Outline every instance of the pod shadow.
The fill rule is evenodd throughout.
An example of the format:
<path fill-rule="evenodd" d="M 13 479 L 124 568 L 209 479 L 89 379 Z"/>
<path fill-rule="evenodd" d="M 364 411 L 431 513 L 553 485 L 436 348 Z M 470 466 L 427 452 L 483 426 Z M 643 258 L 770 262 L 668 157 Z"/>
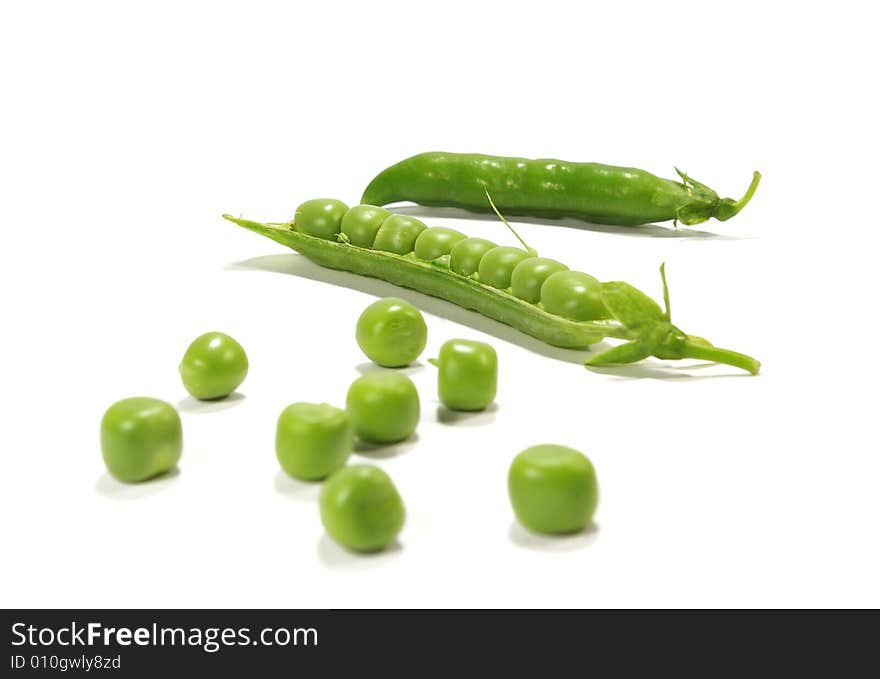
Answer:
<path fill-rule="evenodd" d="M 379 297 L 397 296 L 404 298 L 419 308 L 431 314 L 475 329 L 544 356 L 565 362 L 582 364 L 591 355 L 590 351 L 559 348 L 550 346 L 511 327 L 460 307 L 444 300 L 377 279 L 319 266 L 298 253 L 259 256 L 231 264 L 227 268 L 237 270 L 258 270 L 291 275 L 360 291 Z M 597 351 L 609 348 L 608 344 L 603 342 L 593 346 Z"/>
<path fill-rule="evenodd" d="M 705 363 L 686 365 L 640 362 L 642 363 L 613 366 L 586 366 L 589 371 L 614 377 L 620 380 L 635 380 L 646 379 L 690 381 L 723 378 L 747 378 L 753 376 L 746 372 L 733 367 L 712 363 Z M 690 371 L 701 371 L 708 369 L 716 369 L 721 371 L 710 374 L 694 374 Z"/>
<path fill-rule="evenodd" d="M 317 546 L 318 558 L 323 565 L 330 568 L 344 570 L 367 570 L 378 567 L 398 557 L 402 552 L 402 545 L 396 540 L 379 552 L 367 553 L 359 553 L 348 550 L 339 545 L 324 532 L 319 540 Z"/>
<path fill-rule="evenodd" d="M 526 529 L 514 519 L 509 530 L 509 540 L 517 547 L 536 551 L 555 552 L 572 551 L 588 547 L 596 540 L 599 528 L 595 522 L 591 522 L 585 529 L 577 533 L 565 535 L 547 535 L 534 533 Z"/>
<path fill-rule="evenodd" d="M 98 494 L 110 499 L 123 501 L 140 499 L 154 495 L 168 489 L 175 481 L 180 474 L 179 468 L 176 467 L 164 474 L 145 481 L 133 483 L 124 483 L 116 479 L 107 472 L 102 473 L 98 478 L 95 487 Z"/>
<path fill-rule="evenodd" d="M 741 236 L 722 234 L 703 230 L 654 224 L 649 224 L 638 226 L 622 226 L 598 224 L 570 218 L 551 219 L 531 217 L 520 219 L 515 216 L 508 220 L 512 223 L 524 223 L 573 229 L 633 237 L 693 239 L 742 240 L 752 239 L 754 236 Z M 484 221 L 494 217 L 490 214 L 470 211 L 458 208 L 431 207 L 408 204 L 393 205 L 388 208 L 398 213 L 430 220 L 436 219 L 441 220 L 447 219 L 476 220 Z"/>

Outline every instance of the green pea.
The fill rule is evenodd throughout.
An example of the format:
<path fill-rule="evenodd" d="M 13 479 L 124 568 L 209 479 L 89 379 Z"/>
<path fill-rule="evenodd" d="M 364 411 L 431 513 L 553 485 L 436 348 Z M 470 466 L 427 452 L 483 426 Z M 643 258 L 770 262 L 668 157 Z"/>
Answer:
<path fill-rule="evenodd" d="M 418 423 L 420 408 L 418 393 L 412 381 L 406 376 L 396 372 L 382 371 L 364 375 L 353 382 L 347 393 L 346 407 L 353 420 L 355 432 L 362 440 L 372 443 L 385 444 L 401 441 L 413 434 Z"/>
<path fill-rule="evenodd" d="M 301 204 L 295 211 L 294 222 L 295 231 L 326 240 L 335 240 L 340 231 L 342 218 L 348 210 L 348 205 L 336 199 L 312 199 Z"/>
<path fill-rule="evenodd" d="M 512 271 L 511 278 L 511 292 L 518 298 L 533 304 L 540 301 L 541 288 L 545 280 L 554 273 L 567 270 L 567 266 L 555 260 L 541 257 L 534 257 L 521 260 Z"/>
<path fill-rule="evenodd" d="M 499 246 L 487 252 L 480 261 L 478 271 L 478 277 L 480 282 L 499 289 L 506 289 L 510 287 L 511 277 L 514 268 L 522 261 L 528 258 L 534 257 L 534 255 L 524 250 L 508 246 Z"/>
<path fill-rule="evenodd" d="M 393 482 L 385 472 L 371 465 L 351 465 L 332 474 L 324 484 L 319 499 L 320 516 L 325 529 L 330 537 L 343 546 L 351 550 L 361 552 L 374 552 L 383 549 L 397 537 L 405 522 L 405 509 L 400 496 Z"/>
<path fill-rule="evenodd" d="M 418 309 L 404 300 L 397 298 L 383 298 L 369 305 L 359 317 L 356 328 L 357 343 L 369 359 L 383 367 L 396 368 L 408 365 L 420 356 L 427 343 L 427 329 L 424 319 Z"/>
<path fill-rule="evenodd" d="M 463 276 L 470 276 L 478 271 L 480 261 L 487 252 L 497 247 L 495 243 L 484 239 L 469 237 L 457 243 L 450 252 L 450 267 L 453 272 Z"/>
<path fill-rule="evenodd" d="M 610 317 L 602 299 L 601 285 L 597 279 L 585 273 L 573 271 L 560 271 L 548 276 L 541 288 L 541 302 L 547 312 L 577 321 L 584 321 L 604 319 Z"/>
<path fill-rule="evenodd" d="M 222 398 L 233 392 L 244 380 L 248 372 L 248 359 L 244 350 L 238 342 L 228 335 L 218 332 L 209 332 L 198 337 L 188 347 L 179 366 L 179 371 L 186 389 L 193 397 L 202 400 L 210 400 Z"/>
<path fill-rule="evenodd" d="M 392 214 L 384 208 L 368 205 L 358 205 L 347 211 L 341 221 L 341 233 L 346 235 L 350 244 L 367 249 L 372 247 L 382 223 Z"/>
<path fill-rule="evenodd" d="M 512 462 L 508 477 L 509 496 L 516 516 L 520 523 L 530 530 L 543 533 L 570 533 L 579 531 L 586 527 L 592 518 L 598 502 L 598 488 L 595 471 L 591 462 L 582 453 L 567 447 L 556 445 L 537 445 L 524 450 Z"/>
<path fill-rule="evenodd" d="M 143 481 L 170 471 L 180 459 L 182 450 L 182 430 L 180 416 L 171 405 L 158 399 L 146 397 L 136 397 L 120 400 L 109 407 L 102 418 L 100 430 L 101 445 L 103 458 L 109 472 L 120 481 L 129 482 Z"/>
<path fill-rule="evenodd" d="M 276 432 L 276 453 L 279 463 L 286 473 L 295 478 L 308 481 L 320 480 L 344 466 L 353 448 L 353 428 L 350 417 L 346 412 L 327 404 L 295 403 L 286 407 L 278 418 Z"/>
<path fill-rule="evenodd" d="M 420 233 L 415 241 L 414 252 L 416 258 L 427 261 L 432 261 L 449 254 L 454 245 L 466 238 L 465 234 L 453 229 L 442 227 L 429 227 Z"/>
<path fill-rule="evenodd" d="M 497 354 L 491 346 L 485 343 L 461 339 L 453 339 L 443 343 L 435 363 L 438 368 L 438 395 L 441 402 L 450 410 L 476 411 L 485 409 L 495 398 L 497 389 Z"/>
<path fill-rule="evenodd" d="M 372 249 L 402 255 L 412 252 L 418 235 L 427 228 L 425 224 L 414 218 L 397 214 L 393 214 L 383 222 L 377 233 Z"/>

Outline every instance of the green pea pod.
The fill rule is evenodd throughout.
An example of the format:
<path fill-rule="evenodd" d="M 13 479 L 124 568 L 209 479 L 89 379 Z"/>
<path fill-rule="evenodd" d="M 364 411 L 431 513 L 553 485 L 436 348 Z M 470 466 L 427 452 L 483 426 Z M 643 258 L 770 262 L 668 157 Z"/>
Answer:
<path fill-rule="evenodd" d="M 644 293 L 627 283 L 618 281 L 601 283 L 601 296 L 604 304 L 613 317 L 629 330 L 636 331 L 654 326 L 659 323 L 667 322 L 667 317 L 656 302 Z"/>
<path fill-rule="evenodd" d="M 385 169 L 372 179 L 363 193 L 362 202 L 373 205 L 384 205 L 395 202 L 408 201 L 430 206 L 451 206 L 479 212 L 491 211 L 485 200 L 486 191 L 491 194 L 499 210 L 505 214 L 547 218 L 569 217 L 599 224 L 634 226 L 670 220 L 689 225 L 698 224 L 712 218 L 722 221 L 732 218 L 751 200 L 762 176 L 755 171 L 750 185 L 742 199 L 722 198 L 712 189 L 676 170 L 682 181 L 666 179 L 637 168 L 549 159 L 532 159 L 461 153 L 427 152 L 405 159 Z"/>
<path fill-rule="evenodd" d="M 586 361 L 585 365 L 595 367 L 609 365 L 634 363 L 647 358 L 652 355 L 652 351 L 643 342 L 636 340 L 619 345 L 594 356 Z"/>

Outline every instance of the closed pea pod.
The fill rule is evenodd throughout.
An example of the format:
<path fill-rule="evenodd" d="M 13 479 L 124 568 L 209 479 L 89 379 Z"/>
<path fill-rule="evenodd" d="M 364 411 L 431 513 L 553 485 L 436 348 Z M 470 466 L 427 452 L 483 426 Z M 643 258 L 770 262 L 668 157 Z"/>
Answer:
<path fill-rule="evenodd" d="M 443 227 L 429 227 L 420 233 L 415 241 L 414 254 L 419 260 L 432 261 L 449 254 L 455 245 L 466 238 L 465 234 L 455 230 Z"/>
<path fill-rule="evenodd" d="M 540 301 L 541 288 L 545 280 L 551 275 L 557 272 L 568 270 L 567 266 L 555 260 L 541 257 L 525 258 L 517 264 L 511 275 L 511 291 L 516 297 L 531 303 L 536 303 Z"/>
<path fill-rule="evenodd" d="M 427 228 L 420 220 L 402 215 L 393 214 L 383 222 L 377 233 L 372 249 L 387 252 L 403 255 L 413 252 L 416 240 L 419 234 Z"/>

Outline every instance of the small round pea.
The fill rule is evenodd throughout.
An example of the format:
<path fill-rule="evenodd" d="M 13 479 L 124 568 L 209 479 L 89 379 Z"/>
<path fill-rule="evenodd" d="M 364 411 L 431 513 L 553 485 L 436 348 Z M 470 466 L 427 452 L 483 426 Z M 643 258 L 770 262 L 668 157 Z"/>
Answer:
<path fill-rule="evenodd" d="M 508 492 L 515 514 L 520 523 L 532 531 L 544 533 L 570 533 L 582 530 L 591 520 L 598 502 L 598 486 L 593 466 L 586 456 L 574 449 L 558 445 L 537 445 L 522 451 L 512 462 L 508 476 Z"/>
<path fill-rule="evenodd" d="M 545 280 L 555 272 L 568 270 L 567 266 L 555 260 L 541 257 L 525 258 L 517 264 L 511 275 L 511 292 L 518 298 L 533 304 L 540 301 L 541 288 Z"/>
<path fill-rule="evenodd" d="M 466 238 L 465 234 L 453 229 L 442 227 L 429 227 L 420 233 L 415 241 L 414 254 L 416 258 L 427 261 L 432 261 L 450 253 L 454 245 Z"/>
<path fill-rule="evenodd" d="M 137 482 L 149 479 L 171 470 L 180 459 L 182 450 L 182 430 L 180 416 L 171 405 L 158 399 L 146 397 L 134 397 L 118 401 L 108 408 L 101 421 L 100 436 L 103 459 L 110 473 L 122 482 Z"/>
<path fill-rule="evenodd" d="M 407 439 L 415 430 L 418 423 L 420 408 L 418 393 L 412 381 L 403 374 L 386 371 L 365 374 L 353 382 L 347 392 L 346 409 L 351 415 L 356 435 L 366 442 L 382 444 L 393 443 Z"/>
<path fill-rule="evenodd" d="M 348 549 L 360 552 L 374 552 L 383 549 L 397 537 L 405 522 L 405 509 L 399 493 L 389 476 L 379 468 L 369 465 L 352 465 L 339 470 L 330 476 L 324 484 L 319 499 L 320 516 L 325 529 L 331 538 Z"/>
<path fill-rule="evenodd" d="M 346 235 L 352 245 L 368 249 L 372 247 L 382 223 L 392 214 L 384 208 L 368 205 L 358 205 L 348 210 L 342 218 L 340 227 L 341 233 Z"/>
<path fill-rule="evenodd" d="M 353 448 L 353 429 L 350 416 L 344 411 L 327 404 L 295 403 L 286 407 L 278 418 L 276 432 L 276 453 L 278 461 L 286 473 L 295 478 L 307 481 L 321 480 L 344 466 Z"/>
<path fill-rule="evenodd" d="M 438 395 L 441 402 L 450 410 L 473 411 L 483 410 L 494 400 L 497 390 L 497 354 L 491 346 L 485 343 L 461 339 L 453 339 L 444 343 L 435 362 L 438 368 Z"/>
<path fill-rule="evenodd" d="M 240 344 L 230 336 L 220 332 L 210 332 L 197 337 L 188 347 L 179 366 L 179 371 L 186 389 L 193 397 L 202 400 L 212 400 L 222 398 L 233 392 L 244 380 L 248 372 L 248 358 Z"/>
<path fill-rule="evenodd" d="M 427 228 L 420 220 L 400 214 L 392 214 L 383 222 L 376 235 L 372 249 L 387 252 L 403 255 L 413 252 L 415 242 L 419 234 Z"/>
<path fill-rule="evenodd" d="M 359 318 L 356 327 L 356 339 L 359 346 L 369 359 L 384 367 L 394 368 L 408 365 L 420 356 L 427 343 L 427 328 L 423 316 L 417 308 L 402 299 L 390 297 L 378 300 L 367 307 Z"/>
<path fill-rule="evenodd" d="M 484 239 L 470 237 L 456 243 L 450 252 L 450 267 L 453 272 L 463 276 L 470 276 L 478 271 L 480 261 L 487 252 L 497 247 L 495 243 Z"/>
<path fill-rule="evenodd" d="M 294 219 L 294 227 L 297 232 L 328 240 L 336 240 L 336 236 L 340 233 L 341 222 L 348 209 L 347 204 L 335 199 L 319 199 L 310 200 L 303 203 L 296 209 Z"/>
<path fill-rule="evenodd" d="M 549 276 L 542 285 L 540 295 L 542 304 L 547 312 L 577 321 L 597 320 L 610 317 L 601 297 L 601 285 L 599 281 L 588 274 L 575 271 L 559 271 Z"/>
<path fill-rule="evenodd" d="M 514 268 L 522 261 L 528 258 L 534 257 L 534 255 L 524 250 L 509 246 L 499 246 L 487 252 L 480 261 L 478 271 L 478 278 L 480 282 L 498 289 L 506 289 L 510 287 L 511 277 Z"/>

